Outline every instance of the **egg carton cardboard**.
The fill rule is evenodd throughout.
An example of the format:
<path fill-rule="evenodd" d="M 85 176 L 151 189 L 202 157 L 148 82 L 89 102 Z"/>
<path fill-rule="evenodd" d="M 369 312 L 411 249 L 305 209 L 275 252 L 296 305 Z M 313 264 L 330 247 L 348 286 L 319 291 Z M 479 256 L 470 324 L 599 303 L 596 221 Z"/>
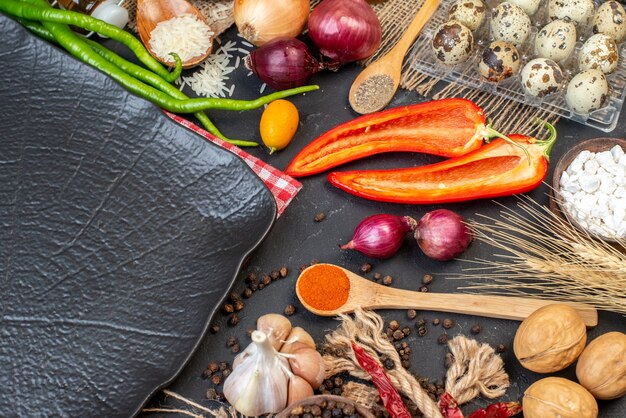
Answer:
<path fill-rule="evenodd" d="M 547 10 L 548 0 L 542 0 L 538 10 L 531 18 L 532 25 L 530 34 L 526 42 L 517 47 L 521 57 L 520 69 L 515 75 L 497 83 L 483 79 L 478 70 L 483 49 L 493 41 L 490 35 L 491 10 L 501 2 L 486 1 L 486 15 L 484 21 L 474 33 L 474 48 L 468 60 L 455 66 L 447 66 L 440 63 L 435 57 L 431 46 L 435 31 L 439 25 L 448 21 L 448 10 L 456 0 L 443 0 L 437 11 L 427 24 L 412 50 L 412 64 L 417 70 L 433 77 L 460 84 L 466 87 L 477 89 L 524 104 L 532 106 L 605 132 L 611 132 L 616 127 L 623 104 L 626 98 L 626 42 L 618 45 L 619 59 L 617 69 L 612 73 L 606 75 L 610 89 L 608 104 L 604 107 L 588 114 L 580 114 L 569 109 L 565 97 L 568 82 L 577 72 L 577 56 L 584 42 L 592 33 L 591 25 L 576 28 L 578 38 L 574 51 L 566 61 L 559 63 L 565 79 L 558 91 L 542 98 L 538 98 L 526 93 L 523 88 L 520 75 L 522 67 L 529 61 L 535 58 L 534 51 L 535 38 L 541 28 L 550 22 Z M 597 9 L 602 2 L 594 2 Z"/>

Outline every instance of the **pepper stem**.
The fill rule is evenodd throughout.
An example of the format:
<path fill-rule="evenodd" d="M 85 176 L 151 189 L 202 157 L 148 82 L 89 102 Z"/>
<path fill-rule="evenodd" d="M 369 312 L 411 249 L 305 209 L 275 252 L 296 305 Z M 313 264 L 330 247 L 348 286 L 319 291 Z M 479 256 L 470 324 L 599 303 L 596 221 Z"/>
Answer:
<path fill-rule="evenodd" d="M 545 140 L 537 141 L 537 144 L 544 148 L 543 154 L 546 161 L 550 161 L 549 160 L 550 153 L 556 141 L 557 137 L 557 133 L 555 127 L 551 124 L 544 120 L 539 119 L 535 119 L 533 123 L 543 123 L 543 127 L 550 132 L 550 136 Z"/>
<path fill-rule="evenodd" d="M 494 138 L 495 137 L 500 138 L 517 147 L 523 150 L 523 151 L 526 156 L 529 165 L 532 165 L 531 160 L 530 154 L 526 147 L 519 143 L 511 139 L 507 136 L 493 129 L 491 123 L 490 123 L 485 126 L 485 135 L 484 135 L 486 139 Z"/>

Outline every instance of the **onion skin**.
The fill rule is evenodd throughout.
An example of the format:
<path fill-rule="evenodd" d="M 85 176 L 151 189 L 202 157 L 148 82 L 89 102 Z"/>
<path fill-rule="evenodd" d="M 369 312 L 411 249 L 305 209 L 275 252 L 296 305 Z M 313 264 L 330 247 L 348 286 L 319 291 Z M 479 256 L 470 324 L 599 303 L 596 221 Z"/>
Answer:
<path fill-rule="evenodd" d="M 419 221 L 414 234 L 416 240 L 419 246 L 428 257 L 440 261 L 445 261 L 450 260 L 458 256 L 464 252 L 473 240 L 473 233 L 461 216 L 447 209 L 438 209 L 424 215 Z"/>
<path fill-rule="evenodd" d="M 366 58 L 373 54 L 380 46 L 382 38 L 382 31 L 379 20 L 368 3 L 364 0 L 323 0 L 313 11 L 310 15 L 308 24 L 309 36 L 324 55 L 337 63 L 342 64 Z"/>
<path fill-rule="evenodd" d="M 357 226 L 354 232 L 352 240 L 339 248 L 344 249 L 354 249 L 370 257 L 382 259 L 390 258 L 398 251 L 404 240 L 406 233 L 415 229 L 417 222 L 412 218 L 407 216 L 403 217 L 386 214 L 378 214 L 363 219 Z"/>
<path fill-rule="evenodd" d="M 245 65 L 270 87 L 276 90 L 282 90 L 306 85 L 313 75 L 324 68 L 310 52 L 306 44 L 297 39 L 283 37 L 271 41 L 251 52 L 245 60 Z"/>

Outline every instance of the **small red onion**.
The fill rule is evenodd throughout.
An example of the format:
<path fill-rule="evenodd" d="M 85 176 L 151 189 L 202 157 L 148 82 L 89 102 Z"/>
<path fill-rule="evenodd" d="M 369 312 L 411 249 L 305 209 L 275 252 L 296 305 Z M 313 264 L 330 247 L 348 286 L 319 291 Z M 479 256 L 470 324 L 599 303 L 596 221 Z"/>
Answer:
<path fill-rule="evenodd" d="M 407 232 L 415 229 L 417 223 L 413 218 L 406 216 L 402 217 L 388 214 L 378 214 L 363 219 L 356 227 L 352 240 L 339 248 L 344 249 L 354 249 L 370 257 L 383 259 L 393 256 L 399 249 Z"/>
<path fill-rule="evenodd" d="M 373 54 L 381 44 L 382 32 L 379 20 L 369 4 L 364 0 L 324 0 L 310 13 L 308 25 L 309 35 L 322 54 L 341 64 L 366 58 Z"/>
<path fill-rule="evenodd" d="M 249 54 L 245 60 L 246 67 L 252 71 L 269 86 L 276 90 L 299 87 L 307 84 L 312 75 L 321 70 L 322 66 L 310 52 L 306 44 L 296 38 L 278 38 L 266 43 Z"/>
<path fill-rule="evenodd" d="M 414 235 L 419 246 L 426 255 L 431 258 L 440 261 L 444 261 L 452 259 L 464 252 L 473 240 L 473 235 L 471 230 L 464 221 L 463 217 L 447 209 L 438 209 L 424 215 L 420 220 L 415 231 Z"/>

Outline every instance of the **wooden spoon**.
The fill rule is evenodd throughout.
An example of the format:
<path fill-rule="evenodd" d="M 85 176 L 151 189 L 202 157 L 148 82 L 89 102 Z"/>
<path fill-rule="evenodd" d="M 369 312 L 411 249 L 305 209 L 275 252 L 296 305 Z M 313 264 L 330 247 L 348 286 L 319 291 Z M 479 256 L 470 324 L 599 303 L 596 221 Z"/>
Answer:
<path fill-rule="evenodd" d="M 516 320 L 523 320 L 539 308 L 556 302 L 548 300 L 517 297 L 463 294 L 427 293 L 391 288 L 372 282 L 338 266 L 330 264 L 324 264 L 344 271 L 350 282 L 349 296 L 346 302 L 338 308 L 333 310 L 319 310 L 309 305 L 301 295 L 298 283 L 304 273 L 322 264 L 315 264 L 302 272 L 296 284 L 296 293 L 303 306 L 310 311 L 321 316 L 332 316 L 342 313 L 351 313 L 358 307 L 366 309 L 414 309 L 466 314 L 496 318 Z M 582 304 L 566 303 L 575 309 L 589 328 L 597 325 L 597 312 L 595 308 Z"/>
<path fill-rule="evenodd" d="M 361 114 L 371 113 L 380 110 L 386 106 L 394 95 L 398 87 L 401 75 L 401 70 L 404 57 L 407 51 L 425 24 L 437 9 L 442 0 L 426 0 L 403 35 L 394 47 L 386 54 L 378 60 L 367 66 L 357 77 L 351 87 L 349 94 L 349 101 L 353 110 Z"/>
<path fill-rule="evenodd" d="M 172 61 L 167 61 L 156 55 L 150 45 L 151 33 L 159 23 L 184 14 L 191 14 L 209 26 L 207 20 L 199 11 L 199 10 L 186 0 L 138 0 L 137 4 L 136 19 L 138 32 L 143 44 L 154 58 L 166 65 L 173 68 L 176 64 Z M 211 53 L 212 47 L 212 38 L 211 45 L 206 52 L 184 61 L 182 67 L 186 69 L 194 66 L 200 63 Z"/>

